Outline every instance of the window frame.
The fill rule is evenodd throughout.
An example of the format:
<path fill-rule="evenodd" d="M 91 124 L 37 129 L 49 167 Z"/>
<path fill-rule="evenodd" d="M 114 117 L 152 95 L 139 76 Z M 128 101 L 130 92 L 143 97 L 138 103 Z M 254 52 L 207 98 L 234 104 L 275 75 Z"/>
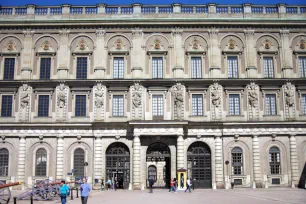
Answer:
<path fill-rule="evenodd" d="M 76 78 L 77 80 L 81 80 L 88 79 L 88 65 L 89 61 L 88 57 L 80 56 L 76 56 L 76 70 L 75 68 L 76 72 Z M 80 75 L 82 75 L 82 77 L 79 77 L 78 79 L 78 60 L 82 58 L 82 59 L 86 59 L 86 72 L 85 71 L 84 73 L 86 73 L 86 76 L 87 77 L 83 77 L 83 72 L 84 71 L 82 71 Z"/>
<path fill-rule="evenodd" d="M 306 54 L 300 54 L 296 56 L 296 60 L 297 70 L 298 73 L 297 74 L 299 78 L 306 78 Z M 305 69 L 305 73 L 304 71 L 305 76 L 303 77 L 301 74 L 300 64 L 299 62 L 300 58 L 305 58 L 305 63 L 304 65 Z"/>
<path fill-rule="evenodd" d="M 6 147 L 4 147 L 2 146 L 0 149 L 6 149 L 8 153 L 7 152 L 8 157 L 7 162 L 7 175 L 0 175 L 0 177 L 9 177 L 11 175 L 10 172 L 10 168 L 11 160 L 12 154 L 11 156 L 10 149 Z"/>
<path fill-rule="evenodd" d="M 82 57 L 88 58 L 87 59 L 87 75 L 86 79 L 78 79 L 79 80 L 83 80 L 90 79 L 90 75 L 91 61 L 91 54 L 78 54 L 74 53 L 73 56 L 73 63 L 72 61 L 73 67 L 72 74 L 71 74 L 73 78 L 73 79 L 77 79 L 77 62 L 77 58 Z"/>
<path fill-rule="evenodd" d="M 204 74 L 205 66 L 205 55 L 201 54 L 203 55 L 199 55 L 191 54 L 193 55 L 188 55 L 188 63 L 190 72 L 189 77 L 192 79 L 201 79 L 205 77 L 202 77 L 206 74 Z M 192 58 L 200 58 L 201 60 L 201 77 L 195 77 L 197 78 L 192 77 L 193 75 L 192 60 Z"/>
<path fill-rule="evenodd" d="M 262 78 L 268 79 L 274 79 L 278 77 L 279 73 L 277 73 L 277 68 L 278 66 L 276 58 L 278 56 L 274 54 L 261 54 L 260 57 L 260 62 L 262 74 Z M 273 68 L 273 76 L 272 78 L 270 77 L 265 77 L 264 66 L 264 58 L 272 58 Z"/>
<path fill-rule="evenodd" d="M 55 66 L 54 68 L 55 64 L 55 58 L 54 54 L 39 54 L 38 52 L 37 57 L 37 61 L 36 59 L 37 63 L 36 65 L 37 69 L 37 71 L 36 78 L 34 75 L 33 77 L 39 80 L 49 80 L 54 78 L 53 71 L 54 73 Z M 43 58 L 51 58 L 50 69 L 50 79 L 42 79 L 40 78 L 41 70 L 41 59 Z"/>
<path fill-rule="evenodd" d="M 127 74 L 127 56 L 123 55 L 111 55 L 110 66 L 110 75 L 112 79 L 125 79 Z M 115 78 L 114 75 L 114 64 L 115 58 L 123 58 L 123 64 L 124 62 L 123 71 L 123 78 Z"/>
<path fill-rule="evenodd" d="M 167 94 L 167 90 L 148 90 L 149 96 L 149 105 L 150 103 L 149 108 L 150 117 L 149 119 L 153 120 L 153 95 L 162 95 L 163 97 L 163 116 L 162 120 L 165 120 L 167 113 L 166 115 L 167 111 L 166 113 L 167 107 L 167 99 L 166 101 Z"/>
<path fill-rule="evenodd" d="M 111 98 L 111 116 L 114 117 L 124 117 L 126 116 L 126 112 L 125 112 L 127 109 L 126 104 L 127 106 L 126 102 L 126 98 L 125 94 L 115 93 L 117 94 L 113 94 Z M 123 100 L 123 111 L 122 115 L 114 115 L 114 97 L 119 97 L 117 96 L 121 96 Z M 120 113 L 119 110 L 118 108 L 118 113 Z"/>
<path fill-rule="evenodd" d="M 167 59 L 167 55 L 165 54 L 149 53 L 148 58 L 149 56 L 149 75 L 151 79 L 165 79 L 166 77 L 166 71 Z M 155 58 L 156 57 L 161 57 L 162 59 L 162 78 L 153 78 L 153 58 Z"/>
<path fill-rule="evenodd" d="M 50 115 L 50 108 L 51 110 L 50 105 L 50 101 L 52 101 L 52 99 L 50 99 L 50 95 L 48 94 L 39 94 L 37 97 L 37 101 L 38 99 L 37 104 L 37 117 L 49 117 Z M 48 115 L 46 116 L 39 116 L 39 111 L 40 107 L 39 109 L 40 96 L 48 96 L 49 100 L 48 101 Z"/>
<path fill-rule="evenodd" d="M 282 166 L 281 151 L 280 147 L 276 146 L 277 145 L 273 145 L 269 147 L 268 152 L 268 158 L 269 170 L 269 174 L 272 175 L 281 175 L 282 173 Z M 272 173 L 271 168 L 272 159 L 271 154 L 271 149 L 274 148 L 274 147 L 278 149 L 278 152 L 272 152 L 274 153 L 278 153 L 279 155 L 279 162 L 275 161 L 277 162 L 274 161 L 274 165 L 277 165 L 278 162 L 279 164 L 278 163 L 279 168 L 278 173 Z"/>
<path fill-rule="evenodd" d="M 191 112 L 190 116 L 195 117 L 201 117 L 202 115 L 202 118 L 205 114 L 205 104 L 204 99 L 205 101 L 204 94 L 202 93 L 192 93 L 190 98 L 191 102 L 190 107 L 190 112 Z M 202 114 L 200 115 L 198 114 L 194 115 L 193 112 L 193 97 L 194 95 L 198 95 L 200 96 L 201 94 L 202 102 Z M 198 106 L 197 109 L 198 111 Z"/>
<path fill-rule="evenodd" d="M 39 149 L 38 147 L 34 153 L 35 154 L 34 167 L 35 165 L 34 172 L 35 172 L 34 175 L 36 177 L 48 177 L 48 160 L 49 162 L 48 157 L 48 150 L 47 152 L 46 148 L 42 147 L 39 147 Z M 46 161 L 47 159 L 46 163 L 46 167 L 45 165 L 46 171 L 46 175 L 37 175 L 37 152 L 41 149 L 43 149 L 45 151 L 46 155 Z"/>
<path fill-rule="evenodd" d="M 238 93 L 228 93 L 228 115 L 231 116 L 238 116 L 242 115 L 241 104 L 241 95 Z M 234 106 L 233 109 L 234 107 L 234 111 L 235 113 L 233 114 L 231 114 L 230 109 L 231 105 L 230 107 L 230 100 L 231 96 L 230 98 L 231 95 L 237 95 L 239 100 L 239 114 L 236 114 L 236 112 L 235 104 L 234 102 Z"/>
<path fill-rule="evenodd" d="M 35 108 L 35 113 L 34 118 L 38 120 L 45 119 L 53 118 L 52 117 L 52 113 L 53 95 L 53 90 L 51 89 L 46 90 L 45 88 L 38 88 L 34 90 L 35 96 L 35 102 L 34 100 Z M 47 116 L 38 116 L 39 102 L 39 96 L 41 95 L 48 95 L 49 97 L 49 109 L 48 111 L 49 115 Z"/>
<path fill-rule="evenodd" d="M 231 157 L 231 171 L 232 169 L 231 174 L 234 176 L 241 176 L 245 175 L 244 166 L 244 152 L 243 148 L 240 147 L 240 146 L 236 146 L 232 148 L 230 153 Z M 240 153 L 241 155 L 241 162 L 235 162 L 235 163 L 239 163 L 241 165 L 234 165 L 234 159 L 233 153 L 237 154 Z M 240 167 L 241 169 L 240 168 L 241 173 L 239 174 L 235 174 L 235 167 Z M 240 149 L 242 151 L 240 152 L 232 152 L 236 149 Z"/>
<path fill-rule="evenodd" d="M 10 118 L 14 117 L 15 108 L 14 104 L 15 106 L 15 94 L 13 94 L 2 92 L 4 93 L 0 93 L 0 105 L 1 103 L 0 110 L 0 117 L 3 118 Z M 2 102 L 3 96 L 11 96 L 12 98 L 12 105 L 11 116 L 2 116 Z"/>
<path fill-rule="evenodd" d="M 17 78 L 17 70 L 18 72 L 17 68 L 19 65 L 19 56 L 17 55 L 18 56 L 14 55 L 4 55 L 2 56 L 1 65 L 0 80 L 7 80 L 5 81 L 16 80 Z M 14 74 L 13 79 L 4 79 L 4 71 L 5 59 L 7 59 L 8 58 L 13 58 L 15 59 L 14 70 Z"/>
<path fill-rule="evenodd" d="M 236 79 L 240 78 L 241 72 L 240 74 L 241 62 L 241 55 L 237 54 L 225 54 L 225 72 L 228 79 Z M 237 77 L 229 77 L 229 69 L 228 58 L 232 58 L 235 57 L 237 58 Z"/>
<path fill-rule="evenodd" d="M 151 63 L 152 79 L 163 79 L 164 77 L 164 58 L 161 56 L 157 56 L 153 55 L 155 56 L 151 56 Z M 159 71 L 158 73 L 159 68 L 157 68 L 157 72 L 157 77 L 154 77 L 153 74 L 154 74 L 153 67 L 154 69 L 153 64 L 154 58 L 160 58 L 162 63 L 161 70 L 162 68 L 161 73 L 162 76 L 160 77 L 158 77 L 158 75 L 160 75 Z"/>
<path fill-rule="evenodd" d="M 245 109 L 244 105 L 245 105 L 243 100 L 244 98 L 244 94 L 245 90 L 240 88 L 225 87 L 226 101 L 226 117 L 248 117 L 245 114 Z M 239 95 L 240 107 L 240 114 L 238 115 L 230 115 L 229 96 L 231 94 L 235 94 Z"/>
<path fill-rule="evenodd" d="M 300 116 L 306 116 L 306 91 L 303 91 L 299 93 L 299 97 L 300 111 Z M 303 96 L 305 96 L 305 112 L 303 112 Z"/>
<path fill-rule="evenodd" d="M 264 105 L 264 115 L 267 116 L 278 116 L 279 112 L 279 108 L 281 108 L 276 104 L 279 104 L 278 98 L 278 94 L 276 93 L 270 92 L 266 93 L 265 91 L 264 96 L 264 101 L 263 99 Z M 269 114 L 267 114 L 267 107 L 266 103 L 267 95 L 275 95 L 275 109 L 276 113 L 275 115 Z"/>
<path fill-rule="evenodd" d="M 165 114 L 165 104 L 164 95 L 162 94 L 152 94 L 151 106 L 152 112 L 152 119 L 163 119 Z M 154 100 L 153 98 L 158 96 L 160 97 L 161 95 L 162 101 L 162 107 L 163 105 L 162 110 L 162 115 L 155 115 L 153 114 L 154 104 Z M 157 107 L 157 111 L 159 108 L 160 107 Z"/>

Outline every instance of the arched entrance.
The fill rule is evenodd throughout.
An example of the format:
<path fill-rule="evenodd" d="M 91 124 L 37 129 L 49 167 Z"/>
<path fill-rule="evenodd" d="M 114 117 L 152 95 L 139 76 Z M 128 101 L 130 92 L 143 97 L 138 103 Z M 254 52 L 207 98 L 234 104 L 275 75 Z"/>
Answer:
<path fill-rule="evenodd" d="M 187 169 L 187 176 L 192 179 L 193 185 L 197 188 L 211 188 L 212 186 L 211 162 L 211 154 L 210 149 L 207 144 L 206 144 L 202 142 L 196 142 L 192 144 L 191 144 L 187 152 L 187 162 L 188 160 Z"/>
<path fill-rule="evenodd" d="M 118 182 L 118 188 L 127 189 L 128 189 L 130 181 L 130 153 L 128 147 L 124 144 L 119 142 L 115 142 L 108 147 L 106 151 L 106 180 L 111 179 L 113 182 L 116 181 Z"/>
<path fill-rule="evenodd" d="M 155 182 L 153 186 L 162 188 L 170 186 L 169 185 L 171 173 L 171 155 L 169 147 L 165 144 L 160 142 L 155 142 L 150 145 L 147 150 L 146 156 L 146 160 L 148 171 L 148 180 L 149 176 L 154 176 L 153 167 L 155 167 L 156 175 L 156 177 Z"/>

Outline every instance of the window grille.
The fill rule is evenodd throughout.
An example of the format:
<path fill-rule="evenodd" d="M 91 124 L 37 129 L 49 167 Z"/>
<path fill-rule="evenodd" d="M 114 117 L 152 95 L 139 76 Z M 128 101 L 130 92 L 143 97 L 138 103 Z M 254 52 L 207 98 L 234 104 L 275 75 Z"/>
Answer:
<path fill-rule="evenodd" d="M 15 58 L 5 58 L 4 65 L 4 74 L 3 79 L 6 80 L 10 80 L 14 79 L 14 75 L 15 63 Z"/>
<path fill-rule="evenodd" d="M 48 8 L 35 8 L 35 15 L 47 15 L 48 11 Z"/>
<path fill-rule="evenodd" d="M 113 116 L 122 116 L 120 117 L 124 116 L 124 97 L 121 95 L 114 95 L 113 98 L 113 105 L 112 103 L 113 108 L 112 106 L 113 112 Z"/>
<path fill-rule="evenodd" d="M 75 170 L 74 175 L 74 176 L 78 178 L 82 178 L 87 175 L 84 175 L 84 169 L 85 157 L 85 153 L 83 149 L 79 148 L 74 151 L 74 164 L 73 169 Z"/>
<path fill-rule="evenodd" d="M 38 116 L 41 117 L 48 117 L 49 115 L 49 95 L 39 95 L 38 106 Z"/>
<path fill-rule="evenodd" d="M 158 12 L 161 13 L 173 13 L 173 8 L 171 7 L 158 7 Z"/>
<path fill-rule="evenodd" d="M 298 8 L 296 7 L 286 7 L 286 13 L 293 14 L 297 14 L 298 12 Z"/>
<path fill-rule="evenodd" d="M 278 13 L 278 8 L 276 7 L 266 7 L 266 13 L 270 13 L 268 14 L 274 13 Z"/>
<path fill-rule="evenodd" d="M 0 15 L 12 15 L 12 13 L 13 9 L 11 8 L 0 8 Z"/>
<path fill-rule="evenodd" d="M 16 8 L 15 10 L 15 14 L 18 15 L 27 15 L 27 8 Z"/>
<path fill-rule="evenodd" d="M 118 79 L 123 79 L 124 77 L 124 58 L 122 57 L 115 57 L 113 61 L 113 69 L 114 67 L 113 74 L 113 78 Z"/>
<path fill-rule="evenodd" d="M 202 58 L 200 57 L 191 57 L 191 72 L 192 78 L 202 78 Z"/>
<path fill-rule="evenodd" d="M 40 79 L 50 79 L 51 65 L 51 58 L 41 58 L 40 61 Z"/>
<path fill-rule="evenodd" d="M 141 10 L 141 12 L 147 14 L 152 13 L 156 13 L 156 7 L 142 7 Z"/>
<path fill-rule="evenodd" d="M 266 115 L 275 115 L 277 114 L 276 103 L 276 95 L 274 94 L 267 94 L 265 95 L 266 111 Z"/>
<path fill-rule="evenodd" d="M 301 103 L 302 114 L 305 115 L 306 115 L 306 94 L 302 94 L 301 98 L 302 104 Z"/>
<path fill-rule="evenodd" d="M 153 57 L 152 60 L 152 78 L 163 78 L 163 58 L 161 57 Z"/>
<path fill-rule="evenodd" d="M 193 13 L 193 7 L 182 7 L 181 10 L 182 13 Z"/>
<path fill-rule="evenodd" d="M 193 94 L 192 97 L 192 115 L 195 116 L 202 116 L 203 114 L 203 95 L 201 94 Z"/>
<path fill-rule="evenodd" d="M 243 8 L 241 7 L 231 7 L 231 13 L 243 13 Z"/>
<path fill-rule="evenodd" d="M 230 115 L 240 115 L 240 95 L 238 94 L 229 94 L 229 111 Z"/>
<path fill-rule="evenodd" d="M 196 7 L 196 13 L 208 13 L 208 7 Z"/>
<path fill-rule="evenodd" d="M 5 148 L 1 148 L 0 151 L 0 176 L 8 176 L 9 159 L 9 151 Z"/>
<path fill-rule="evenodd" d="M 11 117 L 12 115 L 12 97 L 13 99 L 12 95 L 2 95 L 2 99 L 1 112 L 1 117 Z"/>
<path fill-rule="evenodd" d="M 95 7 L 89 7 L 85 8 L 85 13 L 88 14 L 96 14 L 97 12 L 97 8 Z"/>
<path fill-rule="evenodd" d="M 83 12 L 83 8 L 81 7 L 71 7 L 70 10 L 70 14 L 82 14 Z"/>
<path fill-rule="evenodd" d="M 62 13 L 62 8 L 50 8 L 50 14 L 53 15 L 61 15 Z"/>
<path fill-rule="evenodd" d="M 117 14 L 118 12 L 118 7 L 106 7 L 106 11 L 105 9 L 106 14 Z"/>
<path fill-rule="evenodd" d="M 87 62 L 88 58 L 86 57 L 78 57 L 77 60 L 77 66 L 76 79 L 87 79 Z"/>
<path fill-rule="evenodd" d="M 228 7 L 217 7 L 216 10 L 217 13 L 228 13 Z"/>
<path fill-rule="evenodd" d="M 158 116 L 162 117 L 163 115 L 164 108 L 163 105 L 163 95 L 153 95 L 152 100 L 152 112 L 154 118 L 154 116 Z"/>
<path fill-rule="evenodd" d="M 75 108 L 75 116 L 86 116 L 86 95 L 76 95 Z"/>
<path fill-rule="evenodd" d="M 265 57 L 263 58 L 264 64 L 264 78 L 274 78 L 274 69 L 273 58 L 271 57 Z"/>
<path fill-rule="evenodd" d="M 263 7 L 252 7 L 251 10 L 252 13 L 263 13 Z"/>
<path fill-rule="evenodd" d="M 305 78 L 306 76 L 306 57 L 299 57 L 299 63 L 300 77 L 301 77 Z"/>
<path fill-rule="evenodd" d="M 243 175 L 243 152 L 241 148 L 237 147 L 236 147 L 232 149 L 232 174 L 235 175 Z"/>
<path fill-rule="evenodd" d="M 237 56 L 229 56 L 227 57 L 228 73 L 228 78 L 238 78 L 238 60 Z"/>
<path fill-rule="evenodd" d="M 280 158 L 280 152 L 279 148 L 278 148 L 274 146 L 275 147 L 271 147 L 269 151 L 269 156 L 270 172 L 272 174 L 279 174 L 281 173 Z"/>
<path fill-rule="evenodd" d="M 36 155 L 36 163 L 35 176 L 47 176 L 47 151 L 45 149 L 41 148 L 37 150 Z"/>
<path fill-rule="evenodd" d="M 132 14 L 133 12 L 133 7 L 121 7 L 121 13 L 124 14 Z"/>

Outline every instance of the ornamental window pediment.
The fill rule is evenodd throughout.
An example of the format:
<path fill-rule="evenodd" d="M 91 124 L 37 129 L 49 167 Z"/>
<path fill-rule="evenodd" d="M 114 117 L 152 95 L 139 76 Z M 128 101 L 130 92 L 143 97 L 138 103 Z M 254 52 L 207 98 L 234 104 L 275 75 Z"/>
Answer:
<path fill-rule="evenodd" d="M 157 38 L 155 38 L 149 46 L 149 48 L 147 52 L 149 55 L 154 54 L 164 54 L 166 55 L 168 51 L 165 49 L 165 45 L 162 41 L 161 39 Z"/>
<path fill-rule="evenodd" d="M 298 40 L 294 47 L 294 53 L 301 54 L 306 54 L 306 40 L 303 36 L 300 40 Z"/>
<path fill-rule="evenodd" d="M 20 53 L 21 45 L 18 39 L 17 39 L 13 37 L 8 37 L 10 38 L 7 38 L 1 42 L 1 48 L 2 46 L 1 54 L 8 55 L 19 55 Z"/>
<path fill-rule="evenodd" d="M 241 54 L 242 52 L 242 48 L 239 46 L 238 45 L 236 40 L 232 38 L 230 38 L 227 43 L 225 47 L 224 48 L 223 53 L 234 54 Z"/>
<path fill-rule="evenodd" d="M 52 44 L 51 40 L 47 38 L 45 39 L 43 39 L 43 40 L 40 44 L 38 48 L 36 53 L 40 55 L 55 55 L 56 53 L 56 52 L 53 45 Z"/>
<path fill-rule="evenodd" d="M 108 46 L 109 48 L 109 54 L 112 55 L 118 55 L 122 54 L 127 55 L 129 54 L 130 47 L 129 43 L 125 38 L 118 36 L 116 37 L 114 37 L 111 41 L 113 42 L 109 42 Z"/>
<path fill-rule="evenodd" d="M 189 54 L 205 54 L 206 52 L 206 50 L 204 48 L 203 42 L 201 42 L 201 40 L 197 37 L 193 37 L 193 39 L 188 43 L 186 53 Z"/>
<path fill-rule="evenodd" d="M 259 48 L 258 50 L 259 54 L 277 54 L 278 52 L 278 47 L 277 43 L 273 42 L 273 40 L 269 38 L 265 38 L 261 43 Z"/>
<path fill-rule="evenodd" d="M 77 42 L 72 51 L 73 54 L 90 54 L 94 51 L 89 47 L 89 43 L 92 41 L 88 42 L 90 41 L 86 38 L 82 37 L 77 39 Z"/>

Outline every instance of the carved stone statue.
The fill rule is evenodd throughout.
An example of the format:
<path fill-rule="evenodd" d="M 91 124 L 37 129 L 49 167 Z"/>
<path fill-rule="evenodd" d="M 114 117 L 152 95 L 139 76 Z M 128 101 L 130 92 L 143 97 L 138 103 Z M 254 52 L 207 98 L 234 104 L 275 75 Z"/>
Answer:
<path fill-rule="evenodd" d="M 174 108 L 176 108 L 177 119 L 181 119 L 183 118 L 184 104 L 184 86 L 180 84 L 179 84 L 172 86 L 171 91 L 172 95 L 174 104 Z"/>
<path fill-rule="evenodd" d="M 66 103 L 66 95 L 65 88 L 64 84 L 61 84 L 59 87 L 59 91 L 57 97 L 58 101 L 57 99 L 57 106 L 60 108 L 64 108 L 64 107 Z"/>
<path fill-rule="evenodd" d="M 94 98 L 93 102 L 94 108 L 94 116 L 95 120 L 104 120 L 105 112 L 105 101 L 106 91 L 106 87 L 104 86 L 100 83 L 97 84 L 97 85 L 93 87 L 93 94 Z"/>
<path fill-rule="evenodd" d="M 29 87 L 25 84 L 24 84 L 21 90 L 23 91 L 20 94 L 20 106 L 21 108 L 25 108 L 29 105 L 30 101 L 30 96 L 28 91 Z"/>
<path fill-rule="evenodd" d="M 130 87 L 130 88 L 132 100 L 132 118 L 137 119 L 142 119 L 143 113 L 143 105 L 142 107 L 143 99 L 143 93 L 144 87 L 138 84 L 139 83 L 134 83 L 136 84 Z"/>
<path fill-rule="evenodd" d="M 142 97 L 141 92 L 136 91 L 132 93 L 132 97 L 133 107 L 135 108 L 139 108 L 141 105 Z"/>
<path fill-rule="evenodd" d="M 285 100 L 286 104 L 290 107 L 294 105 L 294 94 L 295 90 L 294 86 L 290 83 L 288 83 L 288 84 L 284 86 Z"/>
<path fill-rule="evenodd" d="M 101 84 L 98 84 L 95 92 L 95 105 L 97 108 L 101 108 L 104 104 L 104 92 L 103 92 Z"/>
<path fill-rule="evenodd" d="M 20 103 L 19 118 L 20 121 L 29 121 L 30 119 L 30 112 L 31 100 L 32 88 L 26 84 L 22 84 L 24 85 L 19 88 L 19 99 Z"/>
<path fill-rule="evenodd" d="M 63 84 L 60 84 L 56 89 L 56 94 L 57 100 L 56 105 L 57 103 L 57 110 L 56 112 L 57 116 L 57 120 L 61 121 L 65 121 L 66 119 L 67 113 L 68 109 L 67 111 L 68 104 L 67 106 L 68 100 L 67 102 L 68 94 L 68 90 L 69 88 Z"/>
<path fill-rule="evenodd" d="M 212 87 L 211 85 L 211 93 L 212 105 L 216 107 L 219 107 L 221 104 L 221 99 L 222 89 L 219 85 L 215 83 Z"/>
<path fill-rule="evenodd" d="M 254 84 L 250 84 L 252 85 L 248 86 L 248 101 L 251 107 L 257 107 L 258 105 L 258 96 L 257 89 L 258 87 Z"/>

